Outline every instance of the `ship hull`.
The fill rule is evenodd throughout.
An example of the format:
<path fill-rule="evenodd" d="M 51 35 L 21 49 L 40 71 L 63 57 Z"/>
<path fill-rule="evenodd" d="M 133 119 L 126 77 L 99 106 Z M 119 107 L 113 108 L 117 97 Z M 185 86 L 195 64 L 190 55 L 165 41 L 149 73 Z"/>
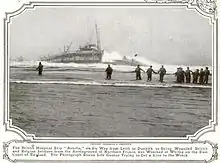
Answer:
<path fill-rule="evenodd" d="M 86 63 L 84 64 L 93 63 L 101 63 L 101 60 L 86 60 L 82 61 L 78 60 L 72 61 L 64 60 L 66 61 L 56 61 L 58 60 L 52 61 L 51 60 L 48 62 L 59 63 Z"/>
<path fill-rule="evenodd" d="M 61 55 L 53 56 L 55 57 L 51 58 L 48 60 L 46 60 L 50 62 L 61 63 L 98 63 L 102 62 L 102 60 L 103 52 L 97 53 L 98 52 L 88 53 L 90 52 L 84 53 L 79 53 L 73 52 L 75 53 L 70 53 Z"/>

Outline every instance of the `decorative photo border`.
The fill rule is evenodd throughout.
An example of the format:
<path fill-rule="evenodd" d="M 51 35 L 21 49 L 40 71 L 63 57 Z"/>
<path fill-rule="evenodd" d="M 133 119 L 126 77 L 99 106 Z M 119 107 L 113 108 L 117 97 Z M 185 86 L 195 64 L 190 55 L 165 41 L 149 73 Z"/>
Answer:
<path fill-rule="evenodd" d="M 29 144 L 33 146 L 33 142 L 34 141 L 29 140 L 12 140 L 3 144 L 3 158 L 11 162 L 17 162 L 18 160 L 14 159 L 14 160 L 9 157 L 10 153 L 9 150 L 9 146 L 14 143 L 19 143 L 23 144 L 24 143 Z M 218 155 L 217 151 L 218 149 L 218 145 L 209 141 L 191 141 L 193 142 L 181 143 L 184 144 L 203 144 L 211 146 L 212 150 L 212 152 L 211 156 L 209 160 L 202 160 L 206 163 L 209 163 L 213 161 L 218 159 Z M 95 161 L 108 161 L 110 160 L 100 159 L 95 159 Z M 146 161 L 142 159 L 139 160 L 135 159 L 135 161 Z M 35 142 L 34 144 L 40 144 L 40 142 Z M 162 143 L 160 142 L 153 142 L 156 144 Z M 170 143 L 166 143 L 167 145 L 172 144 L 171 141 Z M 56 144 L 53 142 L 47 142 L 49 143 Z M 122 161 L 128 161 L 125 159 L 123 160 L 119 160 Z M 177 161 L 185 161 L 183 160 L 174 160 Z M 121 142 L 114 142 L 115 144 L 119 143 Z M 21 159 L 21 160 L 18 161 L 27 161 Z M 29 161 L 34 161 L 34 159 L 32 160 L 28 160 L 28 162 Z M 39 160 L 42 161 L 49 161 L 47 160 Z M 194 160 L 186 160 L 189 161 L 196 161 Z M 82 144 L 86 143 L 88 142 L 82 142 Z M 80 160 L 83 161 L 89 161 L 87 160 Z M 96 143 L 100 143 L 98 140 Z M 61 161 L 66 161 L 64 160 L 58 160 Z M 156 160 L 159 161 L 164 161 L 162 160 Z M 171 161 L 175 161 L 173 160 L 168 160 Z M 172 143 L 177 143 L 175 142 L 174 142 Z M 59 143 L 58 141 L 57 143 Z M 201 161 L 200 159 L 199 161 Z"/>
<path fill-rule="evenodd" d="M 4 158 L 9 160 L 13 162 L 7 155 L 8 146 L 13 142 L 33 142 L 37 143 L 41 142 L 54 143 L 67 142 L 71 143 L 78 142 L 128 142 L 137 143 L 135 142 L 144 143 L 160 143 L 164 142 L 169 143 L 205 143 L 198 140 L 203 135 L 210 132 L 214 132 L 219 119 L 218 114 L 218 81 L 218 71 L 217 67 L 218 63 L 218 25 L 217 10 L 216 1 L 210 0 L 182 0 L 184 1 L 176 0 L 146 0 L 142 2 L 31 2 L 25 3 L 17 10 L 13 12 L 6 13 L 4 21 L 4 96 L 4 112 L 3 125 L 6 131 L 10 131 L 19 135 L 22 140 L 13 140 L 4 143 Z M 87 6 L 96 7 L 110 6 L 112 7 L 116 6 L 127 7 L 131 6 L 140 7 L 171 7 L 171 8 L 176 6 L 180 7 L 184 7 L 188 10 L 194 10 L 204 17 L 209 19 L 212 26 L 212 113 L 211 120 L 209 120 L 209 125 L 202 128 L 192 135 L 188 135 L 185 137 L 171 137 L 167 138 L 161 137 L 126 137 L 122 138 L 117 137 L 89 138 L 90 137 L 83 138 L 79 137 L 75 138 L 71 137 L 37 137 L 33 134 L 29 134 L 24 131 L 20 128 L 12 125 L 12 119 L 9 118 L 9 111 L 10 113 L 9 104 L 9 86 L 10 82 L 9 77 L 9 50 L 8 46 L 9 44 L 8 37 L 10 34 L 8 30 L 8 26 L 11 22 L 11 18 L 17 16 L 26 10 L 29 9 L 33 10 L 37 7 L 48 7 L 57 7 L 78 6 L 83 7 Z M 210 161 L 217 159 L 217 144 L 213 143 L 209 141 L 204 142 L 211 145 L 213 149 L 213 157 Z"/>

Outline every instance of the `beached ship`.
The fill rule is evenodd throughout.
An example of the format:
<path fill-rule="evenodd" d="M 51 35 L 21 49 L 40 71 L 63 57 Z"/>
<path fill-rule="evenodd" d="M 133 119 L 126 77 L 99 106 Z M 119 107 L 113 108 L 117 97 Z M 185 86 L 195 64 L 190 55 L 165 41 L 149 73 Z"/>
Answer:
<path fill-rule="evenodd" d="M 79 49 L 73 52 L 70 52 L 69 50 L 72 44 L 72 41 L 71 44 L 65 48 L 64 47 L 64 52 L 63 52 L 60 54 L 51 56 L 46 59 L 46 61 L 60 63 L 72 63 L 70 62 L 77 63 L 101 63 L 104 51 L 104 50 L 101 49 L 101 45 L 98 28 L 97 29 L 97 24 L 95 24 L 96 36 L 97 40 L 97 44 L 88 43 L 84 46 L 83 47 L 79 47 Z"/>

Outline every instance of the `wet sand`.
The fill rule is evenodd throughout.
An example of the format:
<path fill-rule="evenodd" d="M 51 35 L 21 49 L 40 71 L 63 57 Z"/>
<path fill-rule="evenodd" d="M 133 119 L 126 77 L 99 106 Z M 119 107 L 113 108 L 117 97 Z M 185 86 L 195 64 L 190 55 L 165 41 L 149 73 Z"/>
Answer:
<path fill-rule="evenodd" d="M 75 137 L 183 137 L 190 134 L 193 134 L 200 129 L 208 125 L 208 122 L 211 118 L 211 89 L 207 88 L 177 88 L 169 87 L 165 88 L 149 87 L 116 87 L 108 86 L 53 84 L 44 83 L 38 84 L 30 84 L 10 82 L 10 116 L 14 125 L 19 127 L 28 133 L 38 136 Z M 40 77 L 33 71 L 23 71 L 20 69 L 11 69 L 10 78 L 14 80 L 23 80 L 30 81 L 34 80 L 49 81 L 80 81 L 103 81 L 103 72 L 74 71 L 54 72 L 50 71 L 46 72 Z M 113 81 L 122 81 L 118 79 L 123 79 L 130 83 L 136 82 L 134 79 L 135 75 L 131 73 L 124 73 L 116 72 L 113 77 Z M 165 81 L 172 84 L 175 79 L 174 76 L 166 76 Z M 158 75 L 154 75 L 152 83 L 157 83 Z M 144 76 L 144 80 L 137 82 L 141 83 L 146 83 Z"/>

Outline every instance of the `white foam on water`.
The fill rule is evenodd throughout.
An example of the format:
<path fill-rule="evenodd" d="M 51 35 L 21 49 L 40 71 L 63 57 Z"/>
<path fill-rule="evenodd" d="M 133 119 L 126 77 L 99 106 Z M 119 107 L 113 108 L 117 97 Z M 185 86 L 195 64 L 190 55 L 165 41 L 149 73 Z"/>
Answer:
<path fill-rule="evenodd" d="M 111 52 L 106 52 L 105 50 L 102 60 L 102 62 L 106 62 L 104 63 L 93 63 L 89 64 L 75 63 L 57 63 L 47 62 L 41 61 L 45 68 L 51 67 L 52 68 L 85 68 L 104 69 L 107 67 L 106 63 L 110 63 L 115 61 L 116 60 L 122 60 L 124 56 L 115 51 Z M 162 64 L 157 63 L 149 60 L 142 56 L 136 56 L 130 57 L 132 56 L 126 56 L 126 58 L 132 62 L 132 60 L 136 61 L 145 65 L 148 65 L 146 66 L 141 66 L 144 70 L 148 70 L 146 69 L 149 68 L 150 65 L 152 65 L 154 70 L 157 71 L 159 70 Z M 15 67 L 28 68 L 36 68 L 38 65 L 40 61 L 24 61 L 20 62 L 16 61 L 10 61 L 10 66 Z M 124 71 L 122 72 L 134 71 L 134 70 L 136 66 L 126 65 L 112 65 L 112 67 L 114 70 L 115 71 Z M 177 67 L 182 67 L 185 71 L 188 65 L 173 65 L 163 64 L 167 71 L 167 73 L 175 73 L 177 69 Z M 190 66 L 190 68 L 193 72 L 196 69 L 205 68 L 206 66 Z M 211 72 L 211 68 L 210 66 L 208 66 Z"/>
<path fill-rule="evenodd" d="M 155 84 L 147 84 L 131 83 L 113 82 L 109 82 L 105 81 L 101 82 L 91 81 L 42 81 L 18 80 L 10 80 L 11 83 L 31 84 L 58 84 L 75 85 L 86 85 L 103 86 L 107 86 L 124 87 L 152 87 L 161 88 L 159 87 L 167 88 L 171 87 L 194 88 L 213 88 L 210 86 L 202 85 L 198 85 L 180 84 L 174 84 L 176 83 L 170 84 L 165 83 Z"/>
<path fill-rule="evenodd" d="M 102 62 L 114 62 L 116 60 L 122 60 L 123 57 L 117 52 L 116 51 L 110 52 L 105 51 L 102 59 Z"/>

